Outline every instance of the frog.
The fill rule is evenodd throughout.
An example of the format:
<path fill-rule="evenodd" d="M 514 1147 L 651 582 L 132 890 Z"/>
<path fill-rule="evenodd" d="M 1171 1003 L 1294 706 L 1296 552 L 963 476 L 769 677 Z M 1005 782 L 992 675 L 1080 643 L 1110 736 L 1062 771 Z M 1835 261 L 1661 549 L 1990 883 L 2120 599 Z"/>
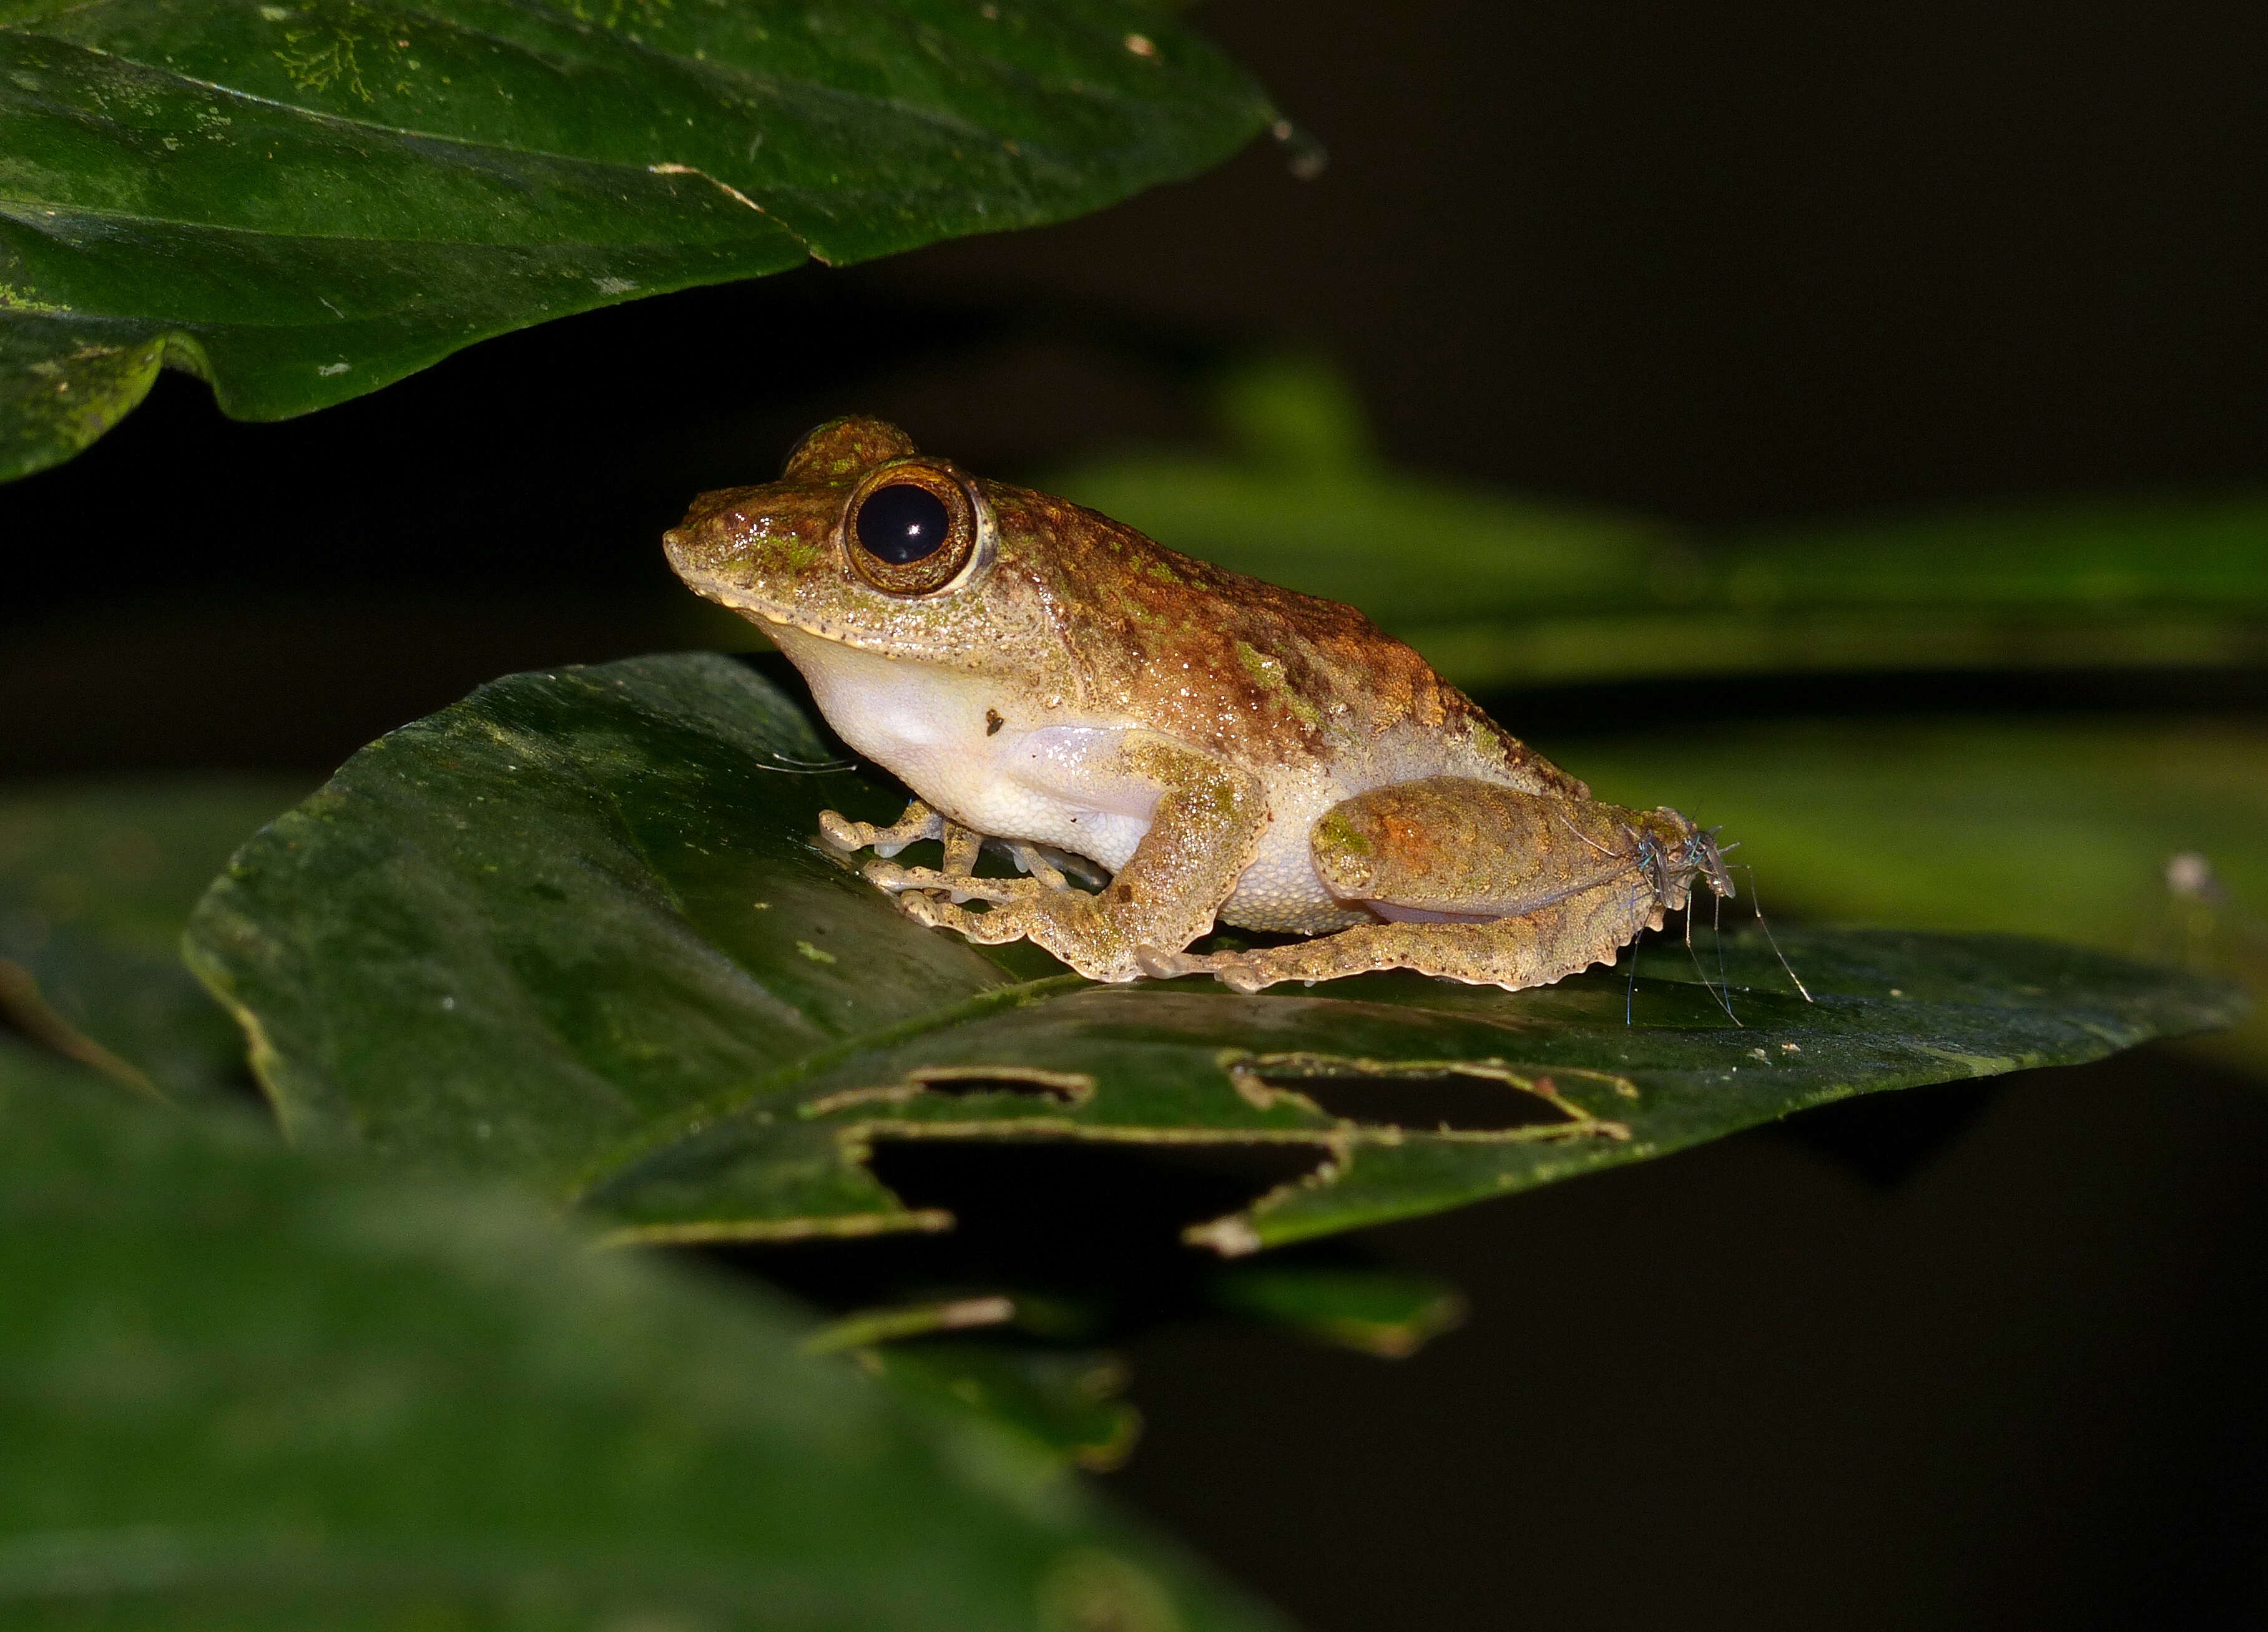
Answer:
<path fill-rule="evenodd" d="M 1027 939 L 1096 982 L 1210 975 L 1239 993 L 1392 969 L 1519 991 L 1604 963 L 1706 888 L 1734 893 L 1715 835 L 1667 805 L 1645 812 L 1594 800 L 1587 785 L 1513 736 L 1413 650 L 1350 606 L 1289 590 L 1176 552 L 1100 513 L 1052 495 L 974 475 L 881 419 L 850 415 L 818 425 L 793 448 L 777 481 L 703 493 L 663 541 L 669 565 L 689 589 L 755 622 L 801 674 L 819 710 L 845 745 L 903 782 L 912 798 L 887 827 L 822 812 L 817 840 L 917 922 L 988 946 Z M 1197 952 L 1191 946 L 1222 925 L 1291 938 Z M 940 866 L 905 865 L 897 857 L 923 840 L 941 844 Z M 1012 862 L 1015 877 L 977 874 L 987 847 Z"/>

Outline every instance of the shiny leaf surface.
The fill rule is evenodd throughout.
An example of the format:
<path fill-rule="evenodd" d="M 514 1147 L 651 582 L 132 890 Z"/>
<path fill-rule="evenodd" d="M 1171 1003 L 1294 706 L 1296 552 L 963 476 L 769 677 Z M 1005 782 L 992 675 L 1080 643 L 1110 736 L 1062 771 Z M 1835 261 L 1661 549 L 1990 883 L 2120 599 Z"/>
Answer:
<path fill-rule="evenodd" d="M 1119 0 L 952 0 L 512 4 L 495 0 L 8 0 L 0 6 L 0 478 L 42 467 L 85 446 L 140 399 L 162 363 L 201 374 L 238 417 L 283 418 L 372 391 L 487 336 L 638 295 L 892 253 L 944 238 L 1063 219 L 1218 162 L 1270 117 L 1263 95 L 1205 42 L 1155 10 Z"/>

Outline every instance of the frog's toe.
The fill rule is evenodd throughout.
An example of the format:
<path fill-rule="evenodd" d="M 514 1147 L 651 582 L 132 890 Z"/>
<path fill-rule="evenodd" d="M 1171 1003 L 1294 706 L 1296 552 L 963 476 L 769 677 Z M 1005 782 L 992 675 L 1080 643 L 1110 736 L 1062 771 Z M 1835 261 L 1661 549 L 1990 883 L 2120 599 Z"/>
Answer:
<path fill-rule="evenodd" d="M 1048 886 L 1039 880 L 1026 878 L 1006 879 L 984 878 L 921 867 L 907 868 L 888 861 L 877 860 L 862 868 L 862 875 L 881 890 L 902 896 L 908 892 L 946 892 L 955 904 L 975 900 L 1004 906 L 1027 900 L 1047 892 Z"/>
<path fill-rule="evenodd" d="M 1049 888 L 1069 888 L 1072 880 L 1098 890 L 1110 884 L 1111 874 L 1084 856 L 1050 846 L 1026 841 L 1003 840 L 994 842 L 1020 871 L 1049 884 Z"/>
<path fill-rule="evenodd" d="M 1071 887 L 1064 872 L 1054 865 L 1039 847 L 1023 841 L 1002 841 L 1000 847 L 1018 869 L 1050 890 L 1063 890 Z"/>
<path fill-rule="evenodd" d="M 927 893 L 910 891 L 896 895 L 896 905 L 909 916 L 928 927 L 951 930 L 975 944 L 993 945 L 1020 939 L 1027 932 L 1024 925 L 1012 922 L 1009 915 L 998 912 L 976 912 Z"/>
<path fill-rule="evenodd" d="M 1165 952 L 1155 947 L 1143 947 L 1135 954 L 1144 974 L 1156 979 L 1168 979 L 1194 974 L 1210 974 L 1233 990 L 1246 994 L 1257 992 L 1285 977 L 1268 972 L 1248 953 L 1225 952 L 1204 954 Z"/>
<path fill-rule="evenodd" d="M 1152 945 L 1138 948 L 1135 956 L 1143 974 L 1153 979 L 1172 979 L 1188 975 L 1210 974 L 1238 990 L 1255 990 L 1259 987 L 1239 984 L 1247 972 L 1243 967 L 1244 959 L 1234 953 L 1198 954 L 1183 952 L 1169 952 Z"/>
<path fill-rule="evenodd" d="M 818 817 L 821 842 L 837 851 L 853 851 L 871 848 L 880 856 L 894 856 L 911 843 L 925 839 L 937 839 L 944 836 L 945 820 L 919 799 L 910 802 L 898 822 L 886 827 L 850 820 L 832 810 L 822 811 Z"/>
<path fill-rule="evenodd" d="M 1275 983 L 1282 977 L 1270 974 L 1254 964 L 1240 959 L 1227 962 L 1211 970 L 1216 979 L 1232 989 L 1242 994 L 1256 993 Z"/>

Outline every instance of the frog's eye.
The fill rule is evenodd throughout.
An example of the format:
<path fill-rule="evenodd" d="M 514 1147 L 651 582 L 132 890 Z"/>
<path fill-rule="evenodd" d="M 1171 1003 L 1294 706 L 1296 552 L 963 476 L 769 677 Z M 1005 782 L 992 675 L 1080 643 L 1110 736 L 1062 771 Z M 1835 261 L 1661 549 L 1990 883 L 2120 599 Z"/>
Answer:
<path fill-rule="evenodd" d="M 896 596 L 921 596 L 937 593 L 962 581 L 976 555 L 983 525 L 977 502 L 956 473 L 932 461 L 903 460 L 885 467 L 852 495 L 843 521 L 843 541 L 853 569 L 873 587 Z"/>
<path fill-rule="evenodd" d="M 854 523 L 858 546 L 880 562 L 901 566 L 929 557 L 946 545 L 953 519 L 944 502 L 925 487 L 908 482 L 882 486 L 867 496 L 858 506 Z"/>

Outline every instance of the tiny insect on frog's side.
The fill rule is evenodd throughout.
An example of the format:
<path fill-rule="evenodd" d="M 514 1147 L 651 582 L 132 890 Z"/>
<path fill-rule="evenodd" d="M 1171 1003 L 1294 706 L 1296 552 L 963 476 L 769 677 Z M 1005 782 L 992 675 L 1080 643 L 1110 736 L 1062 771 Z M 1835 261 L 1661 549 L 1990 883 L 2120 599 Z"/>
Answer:
<path fill-rule="evenodd" d="M 990 945 L 1027 937 L 1086 976 L 1111 982 L 1208 972 L 1241 991 L 1395 967 L 1512 989 L 1547 983 L 1600 961 L 1686 903 L 1697 879 L 1733 893 L 1715 843 L 1675 810 L 1638 812 L 1591 800 L 1587 788 L 1507 734 L 1417 655 L 1353 610 L 1182 556 L 1102 516 L 1049 495 L 972 477 L 879 420 L 850 417 L 819 427 L 792 452 L 779 482 L 704 494 L 664 541 L 671 565 L 691 588 L 765 626 L 843 740 L 903 780 L 918 797 L 888 828 L 821 815 L 822 837 L 839 851 L 873 850 L 862 872 L 916 919 Z M 1260 950 L 1193 954 L 1184 950 L 1219 923 L 1315 937 Z M 973 876 L 980 847 L 991 840 L 1027 875 L 1005 880 Z M 942 869 L 904 867 L 889 858 L 921 838 L 943 841 Z M 1082 858 L 1101 868 L 1093 893 L 1064 877 Z"/>

